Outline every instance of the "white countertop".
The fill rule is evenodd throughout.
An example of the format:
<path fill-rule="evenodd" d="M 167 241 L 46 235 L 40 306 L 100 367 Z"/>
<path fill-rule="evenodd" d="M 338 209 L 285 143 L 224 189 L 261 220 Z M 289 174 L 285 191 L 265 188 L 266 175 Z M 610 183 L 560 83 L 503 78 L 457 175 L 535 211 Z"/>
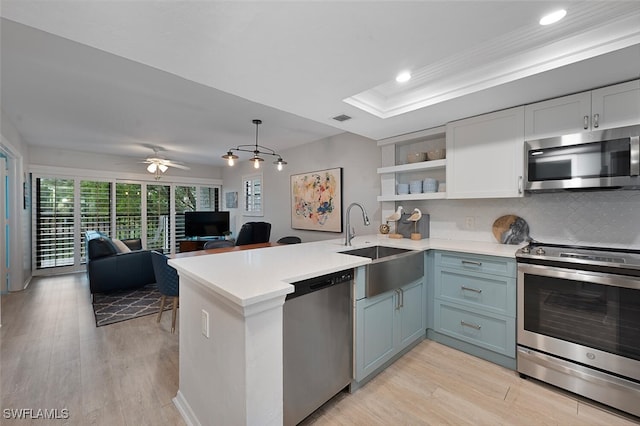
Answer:
<path fill-rule="evenodd" d="M 291 293 L 294 288 L 289 283 L 329 273 L 360 266 L 370 263 L 370 259 L 338 253 L 353 248 L 380 245 L 418 250 L 426 250 L 435 249 L 505 257 L 514 257 L 516 251 L 520 246 L 494 243 L 439 239 L 426 239 L 415 241 L 408 239 L 391 239 L 384 235 L 372 235 L 358 236 L 352 240 L 352 247 L 344 247 L 344 238 L 306 243 L 173 259 L 169 259 L 169 264 L 177 269 L 180 275 L 187 276 L 238 306 L 245 307 Z"/>

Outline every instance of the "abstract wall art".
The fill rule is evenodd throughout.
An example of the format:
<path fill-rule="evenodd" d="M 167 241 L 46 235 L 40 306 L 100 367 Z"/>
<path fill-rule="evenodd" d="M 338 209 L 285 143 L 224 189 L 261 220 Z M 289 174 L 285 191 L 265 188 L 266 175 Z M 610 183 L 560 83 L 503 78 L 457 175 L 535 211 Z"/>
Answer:
<path fill-rule="evenodd" d="M 293 229 L 297 229 L 332 232 L 342 232 L 342 168 L 334 168 L 293 175 L 291 177 L 291 221 Z"/>

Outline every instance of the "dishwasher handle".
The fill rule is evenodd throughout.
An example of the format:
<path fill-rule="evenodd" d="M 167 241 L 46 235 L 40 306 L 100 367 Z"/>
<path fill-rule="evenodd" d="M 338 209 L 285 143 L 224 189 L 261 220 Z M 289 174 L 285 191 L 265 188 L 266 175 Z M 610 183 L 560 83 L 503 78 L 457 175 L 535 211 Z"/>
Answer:
<path fill-rule="evenodd" d="M 354 273 L 353 269 L 349 269 L 312 278 L 292 283 L 296 290 L 286 296 L 286 300 L 302 296 L 313 292 L 320 291 L 326 288 L 343 283 L 353 281 Z"/>

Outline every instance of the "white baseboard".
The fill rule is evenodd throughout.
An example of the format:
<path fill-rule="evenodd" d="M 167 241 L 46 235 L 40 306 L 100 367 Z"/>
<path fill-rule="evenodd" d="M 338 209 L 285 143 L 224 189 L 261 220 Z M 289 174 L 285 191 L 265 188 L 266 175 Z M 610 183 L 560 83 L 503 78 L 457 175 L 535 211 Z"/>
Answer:
<path fill-rule="evenodd" d="M 178 390 L 176 397 L 174 397 L 172 401 L 180 413 L 183 419 L 188 426 L 201 426 L 201 424 L 193 411 L 181 392 Z"/>

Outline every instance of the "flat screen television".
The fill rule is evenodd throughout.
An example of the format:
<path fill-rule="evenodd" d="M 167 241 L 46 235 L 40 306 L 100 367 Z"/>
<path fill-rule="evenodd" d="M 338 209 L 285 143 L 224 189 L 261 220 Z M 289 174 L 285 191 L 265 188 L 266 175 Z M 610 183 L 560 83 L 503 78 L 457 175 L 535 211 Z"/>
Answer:
<path fill-rule="evenodd" d="M 230 230 L 230 216 L 228 211 L 195 211 L 191 212 L 185 212 L 185 237 L 220 237 L 225 235 L 223 233 Z"/>

